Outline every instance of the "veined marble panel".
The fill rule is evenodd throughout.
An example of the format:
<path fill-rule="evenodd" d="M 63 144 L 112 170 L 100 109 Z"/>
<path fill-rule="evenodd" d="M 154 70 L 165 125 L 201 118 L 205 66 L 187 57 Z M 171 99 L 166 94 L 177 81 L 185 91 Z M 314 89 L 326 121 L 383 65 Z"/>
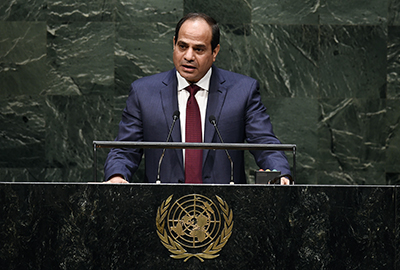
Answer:
<path fill-rule="evenodd" d="M 227 0 L 223 1 L 205 0 L 200 1 L 194 0 L 183 0 L 184 8 L 184 14 L 191 12 L 202 12 L 207 14 L 215 19 L 218 23 L 223 24 L 247 24 L 251 23 L 251 13 L 252 9 L 251 5 L 251 1 L 245 0 Z"/>
<path fill-rule="evenodd" d="M 93 168 L 80 168 L 76 167 L 62 168 L 36 167 L 14 168 L 0 168 L 0 182 L 93 182 Z M 103 171 L 99 166 L 98 175 L 98 182 L 102 181 L 103 175 Z"/>
<path fill-rule="evenodd" d="M 385 102 L 387 103 L 387 113 L 386 117 L 388 126 L 388 131 L 386 143 L 386 171 L 390 173 L 395 172 L 399 172 L 400 170 L 400 116 L 399 99 L 389 99 Z"/>
<path fill-rule="evenodd" d="M 22 1 L 8 0 L 2 0 L 0 4 L 0 21 L 46 21 L 48 17 L 48 12 L 47 8 L 48 0 L 26 0 Z"/>
<path fill-rule="evenodd" d="M 125 23 L 117 24 L 116 29 L 115 62 L 115 87 L 118 95 L 128 95 L 130 84 L 135 80 L 142 77 L 169 70 L 174 67 L 172 59 L 173 49 L 173 38 L 176 25 L 157 22 L 155 23 Z"/>
<path fill-rule="evenodd" d="M 386 162 L 385 151 L 385 147 L 388 136 L 388 127 L 386 117 L 386 100 L 382 99 L 360 99 L 351 98 L 347 99 L 320 99 L 320 117 L 318 127 L 318 160 L 320 170 L 324 171 L 318 179 L 319 183 L 331 183 L 346 184 L 385 184 L 385 166 Z"/>
<path fill-rule="evenodd" d="M 46 0 L 46 8 L 48 11 L 48 19 L 51 21 L 69 22 L 84 21 L 113 21 L 113 13 L 115 6 L 115 0 L 92 0 L 88 1 L 80 0 L 65 0 L 61 1 L 55 0 Z"/>
<path fill-rule="evenodd" d="M 43 22 L 0 22 L 0 31 L 1 35 L 0 42 L 0 97 L 14 96 L 26 94 L 33 95 L 40 93 L 46 86 L 47 79 L 46 52 L 46 24 Z"/>
<path fill-rule="evenodd" d="M 116 22 L 123 22 L 129 24 L 147 22 L 177 23 L 179 19 L 183 16 L 183 0 L 116 0 L 115 19 Z"/>
<path fill-rule="evenodd" d="M 44 167 L 46 163 L 45 158 L 45 126 L 46 124 L 43 110 L 44 106 L 44 98 L 36 96 L 19 96 L 0 100 L 0 145 L 1 149 L 0 154 L 0 167 L 19 168 L 25 168 Z"/>
<path fill-rule="evenodd" d="M 318 79 L 318 26 L 295 25 L 291 26 L 271 25 L 253 24 L 251 34 L 248 38 L 250 63 L 251 63 L 251 77 L 256 78 L 260 83 L 263 90 L 263 94 L 272 97 L 317 97 L 319 84 Z"/>
<path fill-rule="evenodd" d="M 388 0 L 372 0 L 368 1 L 360 0 L 321 0 L 319 9 L 317 10 L 320 17 L 320 24 L 345 25 L 372 25 L 383 24 L 387 22 L 388 6 Z"/>
<path fill-rule="evenodd" d="M 302 98 L 269 98 L 264 95 L 262 99 L 267 109 L 267 113 L 270 115 L 273 126 L 274 132 L 280 141 L 285 144 L 296 144 L 297 148 L 296 155 L 296 184 L 313 183 L 317 183 L 317 172 L 319 169 L 319 164 L 317 159 L 318 153 L 318 140 L 316 127 L 318 122 L 317 120 L 318 110 L 318 102 L 316 99 Z M 253 156 L 246 150 L 246 170 L 248 182 L 254 183 L 252 172 L 259 169 L 254 160 Z M 285 152 L 293 173 L 293 152 Z"/>
<path fill-rule="evenodd" d="M 400 173 L 393 173 L 387 172 L 386 175 L 386 183 L 389 185 L 400 185 Z"/>
<path fill-rule="evenodd" d="M 47 41 L 48 45 L 48 62 L 51 69 L 49 75 L 49 86 L 42 94 L 60 95 L 107 94 L 113 93 L 114 87 L 114 24 L 103 22 L 74 22 L 72 23 L 56 23 L 48 25 L 47 33 L 48 33 Z"/>
<path fill-rule="evenodd" d="M 47 181 L 48 178 L 47 178 L 45 173 L 46 169 L 42 167 L 36 166 L 38 167 L 34 167 L 28 168 L 30 167 L 12 168 L 4 168 L 0 167 L 0 182 L 43 182 Z"/>
<path fill-rule="evenodd" d="M 387 22 L 388 11 L 387 9 L 389 0 L 374 0 L 370 1 L 356 0 L 349 1 L 343 0 L 310 0 L 298 1 L 292 0 L 284 1 L 274 0 L 270 1 L 252 0 L 252 18 L 254 23 L 283 24 L 320 24 L 327 25 L 331 24 L 338 25 L 370 25 L 383 24 Z"/>
<path fill-rule="evenodd" d="M 215 65 L 220 68 L 246 75 L 250 77 L 250 66 L 249 49 L 248 38 L 250 34 L 250 24 L 233 24 L 229 25 L 225 24 L 220 24 L 220 30 L 221 34 L 220 39 L 220 50 L 215 62 Z"/>
<path fill-rule="evenodd" d="M 400 98 L 400 26 L 389 26 L 388 29 L 388 33 L 387 56 L 387 98 L 390 99 L 396 98 Z"/>
<path fill-rule="evenodd" d="M 113 118 L 113 100 L 112 96 L 103 95 L 99 96 L 73 96 L 69 97 L 59 96 L 50 96 L 46 98 L 46 159 L 50 167 L 54 168 L 69 169 L 78 168 L 91 173 L 93 162 L 93 146 L 92 142 L 95 140 L 104 140 L 111 137 L 115 134 Z M 99 160 L 105 160 L 106 151 L 99 151 Z M 67 181 L 68 176 L 64 178 Z"/>
<path fill-rule="evenodd" d="M 320 28 L 320 52 L 319 56 L 320 92 L 320 97 L 337 97 L 348 98 L 352 97 L 361 98 L 386 98 L 386 51 L 387 33 L 385 28 L 380 26 L 324 26 Z"/>
<path fill-rule="evenodd" d="M 319 169 L 317 157 L 318 153 L 318 138 L 317 130 L 319 105 L 318 100 L 309 98 L 270 98 L 266 95 L 262 95 L 263 102 L 267 108 L 267 111 L 271 118 L 275 133 L 282 143 L 292 144 L 296 144 L 297 148 L 296 159 L 296 183 L 314 183 L 316 180 L 316 170 Z M 291 152 L 285 152 L 291 165 L 293 157 Z"/>
<path fill-rule="evenodd" d="M 388 0 L 389 4 L 388 15 L 388 22 L 389 26 L 395 25 L 399 26 L 400 24 L 400 1 L 398 0 Z"/>
<path fill-rule="evenodd" d="M 319 15 L 318 11 L 320 6 L 320 0 L 303 0 L 305 1 L 291 0 L 282 1 L 280 0 L 252 0 L 252 23 L 271 24 L 285 24 L 283 25 L 292 24 L 298 25 L 301 24 L 319 24 Z"/>

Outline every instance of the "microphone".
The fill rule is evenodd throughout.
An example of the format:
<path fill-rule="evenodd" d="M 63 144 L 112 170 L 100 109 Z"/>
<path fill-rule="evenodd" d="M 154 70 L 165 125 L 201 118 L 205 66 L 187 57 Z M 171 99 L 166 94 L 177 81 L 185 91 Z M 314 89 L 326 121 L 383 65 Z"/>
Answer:
<path fill-rule="evenodd" d="M 218 135 L 221 142 L 221 143 L 225 143 L 224 142 L 217 126 L 216 119 L 214 115 L 210 115 L 209 118 L 210 123 L 213 125 Z M 234 184 L 233 175 L 233 162 L 230 155 L 229 154 L 229 153 L 226 148 L 225 150 L 226 154 L 230 162 L 231 168 L 231 175 L 230 184 Z"/>
<path fill-rule="evenodd" d="M 172 122 L 166 142 L 169 142 L 171 136 L 175 123 L 179 118 L 180 113 L 177 109 L 173 114 L 173 122 Z M 161 183 L 160 178 L 160 170 L 162 161 L 165 154 L 166 149 L 164 148 L 161 156 L 159 160 L 157 175 L 157 179 L 156 183 L 158 184 Z"/>

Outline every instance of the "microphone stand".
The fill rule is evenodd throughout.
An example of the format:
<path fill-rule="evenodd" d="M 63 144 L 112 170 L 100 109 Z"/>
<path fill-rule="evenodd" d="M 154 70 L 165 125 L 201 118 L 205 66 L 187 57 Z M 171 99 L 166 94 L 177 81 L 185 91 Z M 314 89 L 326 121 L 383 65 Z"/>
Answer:
<path fill-rule="evenodd" d="M 211 115 L 209 118 L 210 123 L 213 125 L 216 131 L 221 142 L 221 143 L 225 143 L 224 142 L 217 126 L 216 119 L 214 115 Z M 228 158 L 230 162 L 231 169 L 231 173 L 230 184 L 234 184 L 234 183 L 233 174 L 234 176 L 233 167 L 233 162 L 229 153 L 227 150 L 228 149 L 224 149 Z"/>
<path fill-rule="evenodd" d="M 175 111 L 173 115 L 173 122 L 172 122 L 166 142 L 169 142 L 171 136 L 175 123 L 179 118 L 180 111 Z M 158 167 L 156 183 L 159 184 L 161 183 L 160 178 L 160 173 L 161 165 L 163 158 L 165 154 L 166 148 L 164 148 L 162 152 L 162 154 L 159 160 Z"/>

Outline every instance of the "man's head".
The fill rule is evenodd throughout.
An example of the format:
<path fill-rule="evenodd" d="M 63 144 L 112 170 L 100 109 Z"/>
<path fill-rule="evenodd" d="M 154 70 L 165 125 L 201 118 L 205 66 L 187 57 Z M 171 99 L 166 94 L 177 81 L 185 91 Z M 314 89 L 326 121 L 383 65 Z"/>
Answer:
<path fill-rule="evenodd" d="M 188 82 L 193 83 L 199 81 L 207 72 L 215 60 L 220 48 L 219 41 L 220 34 L 219 32 L 219 28 L 215 20 L 207 15 L 200 13 L 190 13 L 183 18 L 177 23 L 174 39 L 174 44 L 173 61 L 176 68 L 180 75 L 185 78 Z"/>

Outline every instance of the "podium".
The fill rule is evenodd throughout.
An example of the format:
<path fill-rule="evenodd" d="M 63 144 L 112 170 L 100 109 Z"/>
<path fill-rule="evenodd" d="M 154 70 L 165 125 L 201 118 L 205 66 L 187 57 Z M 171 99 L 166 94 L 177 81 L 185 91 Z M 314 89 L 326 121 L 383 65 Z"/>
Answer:
<path fill-rule="evenodd" d="M 212 185 L 160 184 L 48 183 L 0 183 L 0 227 L 1 251 L 0 264 L 2 269 L 399 269 L 399 190 L 397 186 L 346 186 Z M 197 250 L 187 247 L 177 235 L 186 231 L 198 240 L 208 241 L 213 234 L 213 239 Z M 187 254 L 182 253 L 177 243 L 181 243 Z M 163 232 L 172 240 L 167 244 Z M 195 220 L 186 218 L 191 215 L 196 212 Z M 193 205 L 197 207 L 202 211 L 193 211 Z M 221 219 L 215 218 L 218 211 Z M 218 244 L 209 246 L 218 239 Z M 206 254 L 197 257 L 192 254 Z M 217 221 L 221 224 L 218 231 Z"/>

